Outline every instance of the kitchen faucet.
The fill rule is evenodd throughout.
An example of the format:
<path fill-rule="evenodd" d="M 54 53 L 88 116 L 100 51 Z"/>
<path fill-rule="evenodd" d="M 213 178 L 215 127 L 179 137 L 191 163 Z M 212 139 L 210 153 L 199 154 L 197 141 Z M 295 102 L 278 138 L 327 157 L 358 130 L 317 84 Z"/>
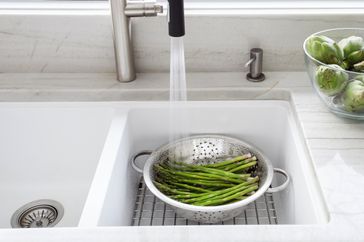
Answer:
<path fill-rule="evenodd" d="M 136 77 L 134 62 L 133 52 L 131 44 L 130 33 L 130 17 L 144 17 L 157 16 L 157 14 L 163 12 L 163 7 L 159 5 L 142 1 L 129 3 L 125 0 L 110 0 L 110 6 L 112 19 L 113 33 L 114 46 L 116 67 L 117 75 L 117 79 L 121 82 L 128 82 L 133 81 Z"/>
<path fill-rule="evenodd" d="M 125 0 L 110 0 L 110 6 L 112 18 L 113 34 L 115 57 L 116 64 L 117 78 L 120 82 L 129 82 L 135 80 L 136 76 L 133 53 L 130 36 L 130 17 L 143 17 L 157 16 L 157 14 L 163 12 L 163 6 L 148 2 L 136 2 L 129 3 Z M 169 35 L 172 37 L 181 37 L 185 35 L 184 14 L 184 5 L 183 0 L 168 0 L 169 4 L 168 18 L 169 28 Z"/>

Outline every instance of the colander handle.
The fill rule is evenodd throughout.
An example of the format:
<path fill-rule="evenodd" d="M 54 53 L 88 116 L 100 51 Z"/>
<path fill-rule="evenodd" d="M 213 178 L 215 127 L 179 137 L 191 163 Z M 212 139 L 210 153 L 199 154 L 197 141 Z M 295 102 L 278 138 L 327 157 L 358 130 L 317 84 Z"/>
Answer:
<path fill-rule="evenodd" d="M 154 152 L 150 150 L 144 150 L 142 151 L 141 151 L 133 155 L 130 161 L 131 165 L 135 171 L 140 172 L 138 173 L 143 173 L 143 169 L 139 167 L 136 163 L 136 159 L 141 156 L 150 155 Z"/>
<path fill-rule="evenodd" d="M 285 171 L 281 169 L 277 168 L 274 168 L 274 172 L 282 175 L 286 178 L 285 179 L 284 183 L 276 187 L 268 188 L 266 192 L 268 193 L 272 193 L 279 192 L 283 190 L 288 186 L 290 182 L 290 178 L 289 174 Z"/>

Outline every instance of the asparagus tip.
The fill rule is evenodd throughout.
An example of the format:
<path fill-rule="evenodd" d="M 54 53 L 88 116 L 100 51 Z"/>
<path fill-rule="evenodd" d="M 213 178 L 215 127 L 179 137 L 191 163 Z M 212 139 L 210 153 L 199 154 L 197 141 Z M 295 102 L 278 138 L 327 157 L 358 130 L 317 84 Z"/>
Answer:
<path fill-rule="evenodd" d="M 243 155 L 245 159 L 246 158 L 251 158 L 252 156 L 252 154 L 250 153 L 245 154 Z"/>

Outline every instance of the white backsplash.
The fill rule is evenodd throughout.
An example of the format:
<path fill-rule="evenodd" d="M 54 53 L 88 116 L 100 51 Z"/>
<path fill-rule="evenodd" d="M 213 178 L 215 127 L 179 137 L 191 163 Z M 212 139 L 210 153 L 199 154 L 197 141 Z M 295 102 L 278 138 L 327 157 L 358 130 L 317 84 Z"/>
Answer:
<path fill-rule="evenodd" d="M 300 71 L 304 70 L 302 42 L 308 35 L 319 30 L 338 27 L 361 27 L 364 23 L 364 13 L 351 15 L 345 14 L 265 14 L 223 15 L 195 15 L 187 16 L 186 23 L 185 49 L 186 53 L 186 67 L 188 72 L 199 71 L 242 71 L 244 64 L 247 60 L 249 49 L 253 47 L 264 48 L 264 71 Z M 0 14 L 0 72 L 105 72 L 115 72 L 111 25 L 111 20 L 107 13 L 97 14 L 56 14 L 28 14 Z M 138 72 L 160 72 L 169 70 L 169 38 L 167 34 L 167 25 L 165 15 L 155 18 L 142 18 L 134 19 L 132 33 L 134 43 L 136 62 Z"/>

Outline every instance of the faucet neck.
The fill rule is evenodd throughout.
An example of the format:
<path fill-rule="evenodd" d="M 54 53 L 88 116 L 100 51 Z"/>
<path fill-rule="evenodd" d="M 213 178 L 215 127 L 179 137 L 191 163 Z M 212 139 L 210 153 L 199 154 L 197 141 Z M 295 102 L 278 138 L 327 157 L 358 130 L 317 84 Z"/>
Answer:
<path fill-rule="evenodd" d="M 130 38 L 130 34 L 129 23 L 130 17 L 142 17 L 157 16 L 157 14 L 162 12 L 163 10 L 162 6 L 157 5 L 153 3 L 137 2 L 133 2 L 129 3 L 125 0 L 109 0 L 110 4 L 113 27 L 114 48 L 115 52 L 116 67 L 117 75 L 117 79 L 121 82 L 126 82 L 133 81 L 136 77 L 136 73 L 134 64 L 133 51 Z"/>
<path fill-rule="evenodd" d="M 168 0 L 169 4 L 169 13 L 168 11 L 169 17 L 169 35 L 172 37 L 180 37 L 185 35 L 185 30 L 184 9 L 184 1 L 182 0 Z"/>

